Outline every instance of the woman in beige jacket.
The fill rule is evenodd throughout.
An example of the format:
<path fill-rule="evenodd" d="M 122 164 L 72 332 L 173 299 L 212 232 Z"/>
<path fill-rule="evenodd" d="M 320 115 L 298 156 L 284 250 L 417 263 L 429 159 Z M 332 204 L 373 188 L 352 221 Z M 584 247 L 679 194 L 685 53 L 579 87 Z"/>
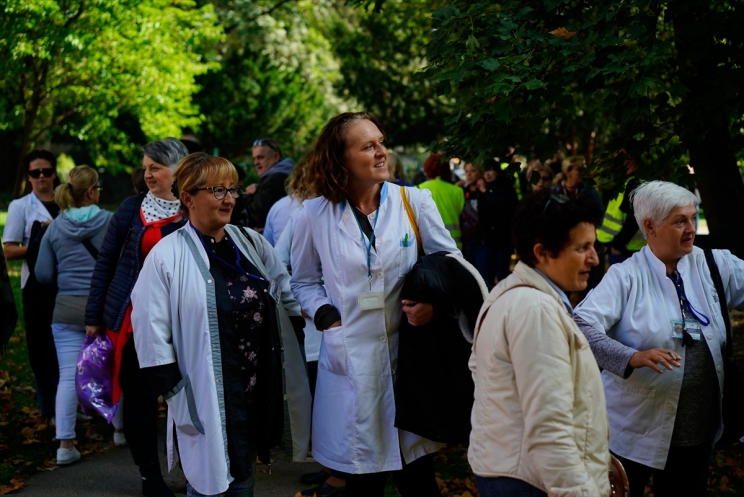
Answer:
<path fill-rule="evenodd" d="M 610 462 L 607 413 L 600 373 L 587 341 L 572 319 L 572 308 L 565 292 L 584 290 L 591 267 L 599 263 L 594 247 L 595 230 L 603 215 L 592 198 L 571 198 L 544 190 L 527 197 L 518 209 L 514 223 L 514 243 L 520 261 L 512 274 L 493 290 L 481 309 L 470 362 L 475 382 L 475 401 L 472 416 L 472 430 L 468 457 L 482 497 L 513 495 L 571 497 L 607 497 L 611 493 L 608 474 Z"/>

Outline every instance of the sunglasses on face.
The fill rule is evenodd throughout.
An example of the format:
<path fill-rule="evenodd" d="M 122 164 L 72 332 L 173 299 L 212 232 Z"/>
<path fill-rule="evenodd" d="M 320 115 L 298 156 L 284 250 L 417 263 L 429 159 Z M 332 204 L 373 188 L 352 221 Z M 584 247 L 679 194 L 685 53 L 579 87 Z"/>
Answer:
<path fill-rule="evenodd" d="M 28 171 L 29 176 L 30 176 L 35 179 L 38 179 L 42 174 L 47 178 L 51 177 L 54 173 L 54 169 L 52 168 L 40 168 L 42 169 L 37 169 Z"/>

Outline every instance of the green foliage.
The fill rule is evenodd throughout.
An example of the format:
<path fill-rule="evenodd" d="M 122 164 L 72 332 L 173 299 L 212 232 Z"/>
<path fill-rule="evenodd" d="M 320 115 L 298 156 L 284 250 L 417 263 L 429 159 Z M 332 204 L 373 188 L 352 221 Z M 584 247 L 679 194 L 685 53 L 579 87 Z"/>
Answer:
<path fill-rule="evenodd" d="M 711 122 L 700 122 L 700 118 L 726 106 L 725 127 L 738 137 L 743 107 L 739 92 L 741 85 L 741 6 L 730 2 L 619 0 L 602 0 L 591 2 L 552 0 L 529 2 L 510 0 L 500 2 L 456 0 L 434 12 L 435 30 L 429 52 L 428 76 L 439 82 L 439 93 L 457 98 L 456 109 L 447 121 L 450 138 L 443 148 L 466 156 L 483 158 L 500 154 L 507 145 L 515 145 L 523 153 L 534 151 L 543 158 L 551 156 L 562 143 L 558 137 L 571 131 L 585 137 L 583 146 L 589 145 L 593 131 L 599 152 L 595 169 L 608 180 L 620 180 L 625 173 L 622 163 L 630 157 L 652 167 L 642 167 L 641 176 L 685 180 L 688 151 L 705 136 Z M 692 101 L 691 92 L 702 75 L 708 82 L 701 90 L 702 100 Z M 701 67 L 706 58 L 716 62 L 707 65 L 713 73 L 702 74 Z M 695 44 L 690 39 L 707 40 Z M 699 19 L 690 26 L 689 18 Z"/>
<path fill-rule="evenodd" d="M 203 90 L 194 98 L 205 118 L 200 134 L 208 148 L 219 147 L 221 154 L 232 158 L 251 154 L 251 145 L 255 139 L 270 137 L 278 140 L 287 154 L 296 156 L 310 144 L 327 120 L 344 107 L 334 91 L 333 85 L 338 79 L 338 63 L 331 52 L 329 42 L 319 29 L 330 7 L 326 3 L 304 1 L 293 3 L 250 2 L 237 0 L 215 0 L 214 6 L 226 33 L 224 40 L 216 46 L 217 59 L 222 65 L 221 69 L 198 78 Z"/>
<path fill-rule="evenodd" d="M 333 49 L 340 62 L 341 78 L 335 87 L 343 97 L 357 103 L 357 107 L 371 112 L 379 118 L 388 136 L 388 142 L 395 146 L 407 146 L 428 143 L 443 136 L 444 121 L 450 109 L 450 100 L 436 96 L 432 83 L 420 72 L 427 64 L 426 47 L 430 39 L 432 26 L 431 11 L 442 4 L 442 0 L 388 0 L 377 9 L 361 9 L 337 8 L 337 15 L 327 25 L 328 36 L 333 41 Z"/>
<path fill-rule="evenodd" d="M 88 143 L 98 165 L 116 166 L 140 160 L 137 145 L 117 125 L 117 119 L 124 114 L 133 116 L 147 139 L 179 134 L 182 127 L 199 125 L 201 118 L 190 97 L 197 89 L 194 78 L 212 67 L 196 49 L 220 38 L 211 5 L 197 8 L 192 0 L 122 0 L 96 1 L 8 0 L 0 10 L 0 55 L 5 63 L 0 76 L 0 131 L 23 130 L 23 152 L 48 138 L 50 129 Z"/>

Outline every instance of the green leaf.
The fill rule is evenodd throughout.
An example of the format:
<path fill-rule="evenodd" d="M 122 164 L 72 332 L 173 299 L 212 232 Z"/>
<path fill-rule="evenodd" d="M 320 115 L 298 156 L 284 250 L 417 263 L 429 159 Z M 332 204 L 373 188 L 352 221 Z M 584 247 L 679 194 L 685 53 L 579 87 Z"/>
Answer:
<path fill-rule="evenodd" d="M 490 58 L 482 61 L 478 63 L 478 65 L 489 71 L 494 71 L 500 67 L 501 63 L 496 59 Z"/>
<path fill-rule="evenodd" d="M 524 84 L 527 90 L 533 90 L 545 87 L 545 83 L 537 79 L 533 79 Z"/>

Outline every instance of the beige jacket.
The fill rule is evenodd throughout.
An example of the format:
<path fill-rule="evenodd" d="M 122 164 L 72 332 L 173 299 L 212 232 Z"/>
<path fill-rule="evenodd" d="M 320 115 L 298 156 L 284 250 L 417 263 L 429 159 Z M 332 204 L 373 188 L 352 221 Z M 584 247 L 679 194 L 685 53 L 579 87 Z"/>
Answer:
<path fill-rule="evenodd" d="M 610 458 L 608 442 L 609 432 L 605 397 L 598 367 L 585 337 L 576 326 L 557 293 L 539 273 L 520 262 L 513 273 L 493 290 L 481 309 L 469 364 L 475 381 L 475 398 L 468 458 L 474 473 L 482 477 L 509 477 L 522 480 L 556 497 L 598 497 L 610 495 L 609 474 Z"/>

